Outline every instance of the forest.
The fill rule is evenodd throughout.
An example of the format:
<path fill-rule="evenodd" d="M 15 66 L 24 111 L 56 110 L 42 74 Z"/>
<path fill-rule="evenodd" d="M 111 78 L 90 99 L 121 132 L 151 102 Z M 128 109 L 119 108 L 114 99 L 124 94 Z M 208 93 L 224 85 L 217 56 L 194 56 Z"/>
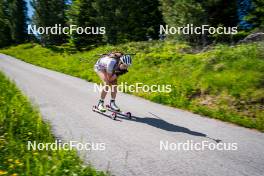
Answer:
<path fill-rule="evenodd" d="M 33 0 L 29 1 L 21 0 L 0 0 L 0 23 L 1 27 L 0 34 L 0 47 L 4 47 L 29 42 L 35 42 L 39 43 L 43 46 L 58 45 L 68 45 L 79 50 L 88 50 L 100 45 L 111 44 L 117 44 L 135 41 L 164 40 L 178 40 L 187 42 L 195 46 L 206 46 L 215 43 L 224 43 L 233 44 L 243 39 L 250 34 L 263 31 L 264 17 L 264 2 L 261 0 L 233 0 L 229 1 L 225 0 L 150 0 L 139 1 L 121 0 Z M 180 27 L 188 25 L 186 24 L 191 24 L 195 26 L 207 25 L 213 27 L 236 27 L 238 31 L 235 35 L 211 34 L 207 32 L 203 34 L 177 35 L 166 35 L 160 34 L 160 26 L 164 25 Z M 28 33 L 28 25 L 34 25 L 38 27 L 51 27 L 57 25 L 64 27 L 75 25 L 81 27 L 105 27 L 105 33 L 101 35 L 96 35 L 78 34 L 76 31 L 70 34 L 59 34 L 61 35 Z M 27 11 L 32 11 L 33 15 L 29 16 Z"/>

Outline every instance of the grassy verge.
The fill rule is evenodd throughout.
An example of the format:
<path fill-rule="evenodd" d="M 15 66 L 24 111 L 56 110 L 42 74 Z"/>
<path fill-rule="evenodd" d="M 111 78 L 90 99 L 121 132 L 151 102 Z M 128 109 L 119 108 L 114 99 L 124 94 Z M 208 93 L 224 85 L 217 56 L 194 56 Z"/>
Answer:
<path fill-rule="evenodd" d="M 10 175 L 14 176 L 19 175 L 32 175 L 36 176 L 49 175 L 89 175 L 93 176 L 105 174 L 97 172 L 90 167 L 84 166 L 82 162 L 77 156 L 76 151 L 71 150 L 45 150 L 41 151 L 35 150 L 27 150 L 27 141 L 33 141 L 45 143 L 51 143 L 55 141 L 53 135 L 51 134 L 49 125 L 43 122 L 38 111 L 33 108 L 32 107 L 26 97 L 22 95 L 20 91 L 0 72 L 0 175 Z"/>
<path fill-rule="evenodd" d="M 232 47 L 220 45 L 209 51 L 196 54 L 193 54 L 190 47 L 185 44 L 181 44 L 177 43 L 152 41 L 153 42 L 134 42 L 116 46 L 107 45 L 85 52 L 78 52 L 74 54 L 68 52 L 62 48 L 53 48 L 47 49 L 35 44 L 26 44 L 13 47 L 0 51 L 30 63 L 68 74 L 88 80 L 89 81 L 100 82 L 93 70 L 93 66 L 97 59 L 99 54 L 105 53 L 114 49 L 121 50 L 130 53 L 136 53 L 133 65 L 128 74 L 122 76 L 120 81 L 124 81 L 130 84 L 134 84 L 138 82 L 149 85 L 158 84 L 168 84 L 172 85 L 172 91 L 169 93 L 138 92 L 132 94 L 160 103 L 193 111 L 193 112 L 241 125 L 245 127 L 258 129 L 264 132 L 264 54 L 264 47 L 263 43 L 242 45 Z"/>

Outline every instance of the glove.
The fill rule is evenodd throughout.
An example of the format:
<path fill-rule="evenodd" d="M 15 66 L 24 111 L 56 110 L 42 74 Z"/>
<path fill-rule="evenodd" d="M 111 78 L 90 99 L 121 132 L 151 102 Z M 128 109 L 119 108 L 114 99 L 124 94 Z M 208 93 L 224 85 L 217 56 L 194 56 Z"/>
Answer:
<path fill-rule="evenodd" d="M 120 76 L 128 72 L 128 70 L 116 70 L 115 73 L 117 76 Z"/>

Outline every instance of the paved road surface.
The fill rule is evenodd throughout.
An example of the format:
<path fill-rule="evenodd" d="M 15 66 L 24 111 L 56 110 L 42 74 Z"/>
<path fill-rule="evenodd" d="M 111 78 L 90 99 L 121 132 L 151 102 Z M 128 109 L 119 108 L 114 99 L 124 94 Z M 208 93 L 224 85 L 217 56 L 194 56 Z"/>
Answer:
<path fill-rule="evenodd" d="M 51 123 L 54 134 L 59 138 L 65 141 L 78 141 L 84 143 L 94 143 L 94 150 L 90 151 L 81 151 L 80 156 L 100 170 L 110 170 L 112 174 L 119 176 L 128 176 L 132 175 L 149 176 L 172 176 L 176 175 L 185 176 L 189 176 L 193 175 L 202 176 L 208 175 L 213 176 L 236 176 L 241 175 L 260 176 L 264 176 L 264 134 L 262 133 L 240 127 L 234 125 L 203 117 L 181 110 L 160 105 L 134 96 L 123 94 L 118 94 L 118 104 L 125 110 L 131 111 L 135 115 L 135 120 L 120 119 L 120 121 L 115 121 L 96 113 L 92 112 L 91 107 L 97 102 L 98 94 L 93 92 L 93 84 L 78 78 L 73 77 L 28 64 L 5 55 L 0 54 L 0 69 L 9 77 L 16 82 L 17 86 L 38 106 L 45 120 Z M 180 143 L 192 143 L 198 145 L 203 142 L 212 143 L 211 146 L 215 146 L 217 140 L 221 140 L 221 145 L 227 145 L 231 142 L 238 150 L 220 151 L 216 150 L 192 151 L 175 150 L 175 146 Z M 105 151 L 96 150 L 96 144 L 105 143 Z M 160 144 L 166 144 L 166 142 L 171 146 L 170 150 L 167 150 L 163 147 L 160 151 Z"/>

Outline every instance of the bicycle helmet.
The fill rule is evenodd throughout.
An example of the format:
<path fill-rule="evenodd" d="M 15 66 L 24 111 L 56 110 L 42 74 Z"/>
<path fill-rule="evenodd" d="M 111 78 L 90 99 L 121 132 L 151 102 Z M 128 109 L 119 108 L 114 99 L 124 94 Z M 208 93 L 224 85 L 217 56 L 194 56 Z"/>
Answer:
<path fill-rule="evenodd" d="M 132 63 L 132 59 L 130 55 L 123 55 L 123 57 L 122 55 L 120 59 L 122 63 L 128 65 L 129 67 Z"/>

